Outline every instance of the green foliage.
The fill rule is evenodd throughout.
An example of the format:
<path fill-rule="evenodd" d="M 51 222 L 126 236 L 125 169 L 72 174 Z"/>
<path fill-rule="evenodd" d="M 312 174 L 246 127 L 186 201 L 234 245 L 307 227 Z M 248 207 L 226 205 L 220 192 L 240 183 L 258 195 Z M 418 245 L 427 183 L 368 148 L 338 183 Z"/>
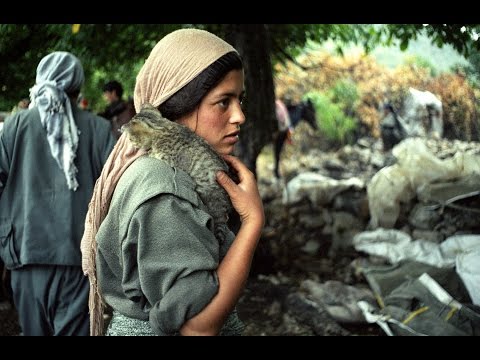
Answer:
<path fill-rule="evenodd" d="M 357 89 L 357 86 L 353 80 L 345 78 L 336 82 L 329 92 L 329 96 L 333 103 L 337 104 L 341 108 L 343 112 L 349 116 L 353 116 L 355 112 L 357 106 L 360 99 L 360 96 Z"/>
<path fill-rule="evenodd" d="M 417 66 L 421 68 L 427 69 L 429 72 L 430 76 L 434 77 L 438 75 L 435 66 L 427 59 L 421 56 L 417 55 L 413 55 L 405 57 L 404 61 L 405 65 L 412 66 Z"/>
<path fill-rule="evenodd" d="M 411 55 L 417 55 L 426 59 L 435 67 L 435 74 L 439 74 L 445 72 L 452 72 L 452 66 L 457 64 L 462 65 L 467 65 L 468 63 L 467 59 L 449 44 L 445 45 L 441 48 L 437 47 L 425 34 L 420 34 L 417 39 L 409 42 L 409 45 L 406 53 L 401 51 L 399 48 L 391 46 L 390 47 L 380 46 L 376 48 L 372 53 L 378 62 L 392 69 L 393 69 L 405 63 L 406 58 Z"/>
<path fill-rule="evenodd" d="M 78 33 L 73 33 L 71 24 L 1 24 L 0 29 L 0 110 L 12 108 L 22 97 L 28 97 L 30 87 L 34 85 L 36 69 L 39 62 L 44 56 L 53 51 L 69 51 L 76 55 L 82 62 L 85 72 L 86 80 L 83 92 L 94 104 L 102 97 L 101 86 L 105 80 L 116 79 L 125 85 L 126 93 L 132 94 L 134 80 L 138 67 L 138 62 L 142 63 L 158 40 L 167 33 L 182 26 L 178 24 L 81 24 Z"/>
<path fill-rule="evenodd" d="M 225 37 L 228 26 L 218 24 L 81 24 L 77 33 L 71 24 L 0 24 L 0 109 L 8 109 L 15 105 L 19 99 L 28 96 L 28 89 L 34 84 L 36 67 L 43 56 L 55 50 L 70 51 L 79 57 L 84 66 L 86 77 L 85 95 L 93 100 L 102 97 L 98 85 L 105 80 L 115 78 L 125 84 L 128 92 L 132 91 L 134 72 L 158 40 L 167 33 L 181 27 L 191 27 L 204 28 Z M 463 54 L 480 50 L 480 42 L 472 40 L 475 32 L 480 33 L 480 26 L 465 24 L 433 24 L 426 26 L 415 24 L 366 25 L 362 24 L 265 24 L 270 38 L 272 60 L 273 64 L 293 59 L 303 51 L 308 41 L 313 40 L 320 43 L 330 39 L 334 42 L 338 52 L 342 53 L 344 45 L 352 43 L 362 45 L 368 52 L 378 44 L 395 45 L 406 48 L 410 40 L 415 39 L 420 33 L 424 33 L 438 46 L 450 44 Z M 244 36 L 256 36 L 253 34 L 240 34 Z"/>
<path fill-rule="evenodd" d="M 469 66 L 467 66 L 463 68 L 458 67 L 454 70 L 464 71 L 473 85 L 477 88 L 480 88 L 480 51 L 475 51 L 471 53 L 467 59 L 469 62 Z"/>
<path fill-rule="evenodd" d="M 381 32 L 386 36 L 387 42 L 399 44 L 402 50 L 407 49 L 410 40 L 417 39 L 419 34 L 426 34 L 434 44 L 440 47 L 446 44 L 450 44 L 459 52 L 466 55 L 475 50 L 480 50 L 480 43 L 476 39 L 476 34 L 480 32 L 480 26 L 477 24 L 430 24 L 426 25 L 418 24 L 390 24 L 384 26 Z"/>
<path fill-rule="evenodd" d="M 306 44 L 311 40 L 322 43 L 327 40 L 333 40 L 336 44 L 336 49 L 340 54 L 343 50 L 343 46 L 352 42 L 371 47 L 377 36 L 371 36 L 372 25 L 336 24 L 268 24 L 268 30 L 270 35 L 272 46 L 272 55 L 273 63 L 283 63 L 289 60 L 295 62 L 294 58 L 304 51 Z"/>
<path fill-rule="evenodd" d="M 143 60 L 133 64 L 120 64 L 117 68 L 110 71 L 107 71 L 103 69 L 98 69 L 93 72 L 88 82 L 86 82 L 82 90 L 83 95 L 89 102 L 90 109 L 97 113 L 104 110 L 107 104 L 102 95 L 102 89 L 105 83 L 112 80 L 120 81 L 124 89 L 123 100 L 133 96 L 136 77 L 140 69 L 143 64 Z"/>
<path fill-rule="evenodd" d="M 341 104 L 333 102 L 331 98 L 326 94 L 317 92 L 310 92 L 305 95 L 305 97 L 311 99 L 315 106 L 317 114 L 318 125 L 323 134 L 329 139 L 343 145 L 343 144 L 347 143 L 357 126 L 356 121 L 351 117 L 346 115 L 343 110 Z"/>

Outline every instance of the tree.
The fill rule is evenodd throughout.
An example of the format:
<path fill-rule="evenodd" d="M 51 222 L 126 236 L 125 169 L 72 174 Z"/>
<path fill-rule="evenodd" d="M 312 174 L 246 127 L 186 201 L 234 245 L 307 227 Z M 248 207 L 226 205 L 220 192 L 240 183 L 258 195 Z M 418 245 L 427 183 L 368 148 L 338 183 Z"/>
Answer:
<path fill-rule="evenodd" d="M 333 37 L 341 42 L 351 38 L 350 27 L 346 25 L 312 25 L 304 24 L 294 25 L 262 24 L 236 24 L 210 30 L 217 30 L 237 49 L 244 59 L 247 100 L 245 106 L 247 121 L 241 132 L 240 143 L 236 150 L 238 155 L 255 174 L 256 172 L 256 160 L 263 147 L 273 140 L 272 136 L 276 133 L 277 129 L 275 110 L 275 96 L 272 65 L 276 62 L 283 62 L 287 60 L 295 61 L 295 55 L 299 54 L 308 40 L 325 40 Z"/>
<path fill-rule="evenodd" d="M 421 32 L 425 32 L 437 46 L 441 47 L 445 44 L 450 44 L 461 53 L 467 54 L 474 49 L 480 49 L 480 43 L 476 41 L 475 33 L 480 32 L 480 27 L 468 25 L 429 25 L 425 26 L 420 24 L 404 25 L 373 25 L 311 24 L 247 24 L 245 25 L 227 25 L 223 27 L 212 29 L 223 33 L 229 42 L 237 48 L 244 58 L 246 73 L 247 104 L 246 109 L 247 123 L 241 134 L 241 145 L 238 149 L 241 157 L 252 171 L 256 170 L 256 158 L 264 146 L 271 141 L 277 127 L 274 113 L 273 64 L 290 60 L 296 63 L 295 58 L 302 51 L 309 40 L 320 42 L 331 39 L 336 42 L 338 52 L 342 53 L 343 46 L 349 43 L 361 44 L 368 51 L 380 44 L 391 45 L 397 44 L 404 51 L 408 46 L 409 41 L 416 38 Z"/>
<path fill-rule="evenodd" d="M 274 103 L 275 99 L 273 78 L 271 70 L 270 47 L 270 41 L 267 27 L 263 24 L 242 24 L 240 25 L 232 25 L 227 28 L 227 39 L 242 55 L 244 59 L 246 95 L 245 108 L 247 120 L 241 131 L 240 145 L 237 149 L 237 154 L 255 174 L 256 172 L 256 160 L 264 145 L 271 141 L 271 134 L 276 131 L 276 123 Z"/>
<path fill-rule="evenodd" d="M 139 68 L 157 41 L 165 34 L 182 26 L 178 24 L 84 24 L 80 25 L 56 24 L 0 24 L 0 109 L 7 110 L 17 103 L 20 98 L 27 97 L 29 88 L 34 85 L 36 68 L 39 62 L 44 56 L 53 51 L 69 51 L 75 54 L 82 62 L 85 71 L 86 81 L 83 91 L 87 98 L 92 99 L 94 104 L 101 98 L 101 87 L 103 83 L 114 78 L 120 79 L 126 88 L 132 88 Z"/>
<path fill-rule="evenodd" d="M 410 40 L 415 39 L 422 31 L 431 39 L 433 43 L 440 47 L 446 44 L 450 44 L 461 54 L 468 56 L 471 51 L 480 50 L 480 44 L 477 40 L 480 33 L 480 25 L 476 24 L 400 24 L 402 25 L 395 24 L 393 25 L 387 25 L 383 27 L 382 32 L 386 36 L 388 44 L 397 40 L 401 41 L 399 45 L 402 50 L 406 49 Z"/>
<path fill-rule="evenodd" d="M 256 159 L 263 146 L 269 142 L 276 128 L 274 110 L 273 63 L 294 60 L 309 40 L 320 42 L 330 39 L 336 42 L 338 51 L 342 53 L 342 46 L 350 42 L 363 45 L 367 51 L 379 44 L 397 44 L 403 49 L 407 48 L 409 40 L 415 39 L 422 30 L 439 46 L 450 44 L 464 54 L 480 49 L 480 44 L 476 39 L 480 30 L 479 25 L 443 24 L 426 26 L 419 24 L 367 25 L 315 24 L 245 24 L 241 25 L 199 24 L 182 25 L 178 24 L 95 24 L 75 26 L 60 24 L 41 25 L 29 24 L 25 25 L 5 24 L 0 26 L 0 100 L 0 108 L 8 109 L 18 102 L 19 98 L 25 97 L 33 83 L 36 66 L 41 58 L 48 53 L 55 50 L 71 51 L 79 57 L 84 65 L 87 81 L 86 92 L 88 97 L 100 92 L 99 83 L 110 78 L 122 79 L 127 88 L 132 88 L 136 74 L 155 43 L 166 33 L 183 26 L 193 26 L 210 30 L 224 37 L 238 49 L 245 61 L 247 94 L 246 109 L 247 123 L 242 130 L 240 149 L 242 158 L 254 171 Z"/>

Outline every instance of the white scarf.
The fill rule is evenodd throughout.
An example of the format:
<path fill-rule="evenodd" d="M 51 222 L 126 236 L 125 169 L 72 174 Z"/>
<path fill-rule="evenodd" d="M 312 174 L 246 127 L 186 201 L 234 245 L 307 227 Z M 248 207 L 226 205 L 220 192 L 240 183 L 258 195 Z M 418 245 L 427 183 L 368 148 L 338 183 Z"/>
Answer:
<path fill-rule="evenodd" d="M 73 55 L 67 52 L 54 52 L 43 58 L 37 68 L 36 84 L 30 90 L 31 105 L 37 107 L 39 111 L 42 125 L 45 129 L 51 153 L 58 165 L 65 175 L 68 188 L 75 191 L 79 185 L 76 176 L 78 170 L 74 163 L 79 140 L 79 133 L 72 112 L 71 102 L 67 94 L 79 90 L 84 81 L 84 73 L 80 61 Z"/>

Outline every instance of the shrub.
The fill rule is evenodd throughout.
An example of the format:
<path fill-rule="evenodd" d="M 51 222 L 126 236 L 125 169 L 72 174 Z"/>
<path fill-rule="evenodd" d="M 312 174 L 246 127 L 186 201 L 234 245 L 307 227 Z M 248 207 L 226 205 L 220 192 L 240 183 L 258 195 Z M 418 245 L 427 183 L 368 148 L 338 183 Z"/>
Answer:
<path fill-rule="evenodd" d="M 311 92 L 304 95 L 314 103 L 317 113 L 317 119 L 319 127 L 322 132 L 328 139 L 343 145 L 351 138 L 356 128 L 357 124 L 354 118 L 346 115 L 343 110 L 341 105 L 333 102 L 327 94 L 316 92 Z"/>
<path fill-rule="evenodd" d="M 380 108 L 387 101 L 399 109 L 410 87 L 423 91 L 427 90 L 438 96 L 442 102 L 444 112 L 445 136 L 468 140 L 475 140 L 479 138 L 479 128 L 476 105 L 479 90 L 472 87 L 461 74 L 443 73 L 437 76 L 432 77 L 431 66 L 427 60 L 417 57 L 392 70 L 378 64 L 373 57 L 360 54 L 344 57 L 332 55 L 324 51 L 312 51 L 308 55 L 300 56 L 296 60 L 308 70 L 303 69 L 292 63 L 276 66 L 276 96 L 288 95 L 293 101 L 299 101 L 304 94 L 312 92 L 326 93 L 330 91 L 330 100 L 348 115 L 358 119 L 360 125 L 376 138 L 380 135 Z M 328 132 L 334 137 L 340 139 L 342 133 L 349 133 L 345 129 L 337 131 L 338 135 L 333 135 L 335 131 L 332 127 Z M 359 98 L 357 102 L 353 101 L 353 110 L 348 108 L 355 96 L 354 88 Z M 333 106 L 327 113 L 335 113 Z M 322 126 L 327 129 L 329 125 L 324 122 Z M 321 117 L 321 109 L 317 114 Z M 332 115 L 330 119 L 338 118 Z"/>

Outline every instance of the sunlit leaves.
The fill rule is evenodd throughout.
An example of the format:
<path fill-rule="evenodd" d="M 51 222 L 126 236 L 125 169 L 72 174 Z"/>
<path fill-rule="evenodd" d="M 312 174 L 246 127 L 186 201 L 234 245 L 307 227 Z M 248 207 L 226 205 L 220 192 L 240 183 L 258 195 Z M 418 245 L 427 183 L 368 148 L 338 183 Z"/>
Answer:
<path fill-rule="evenodd" d="M 80 28 L 81 25 L 79 24 L 73 24 L 72 27 L 72 34 L 77 34 L 79 32 Z"/>

